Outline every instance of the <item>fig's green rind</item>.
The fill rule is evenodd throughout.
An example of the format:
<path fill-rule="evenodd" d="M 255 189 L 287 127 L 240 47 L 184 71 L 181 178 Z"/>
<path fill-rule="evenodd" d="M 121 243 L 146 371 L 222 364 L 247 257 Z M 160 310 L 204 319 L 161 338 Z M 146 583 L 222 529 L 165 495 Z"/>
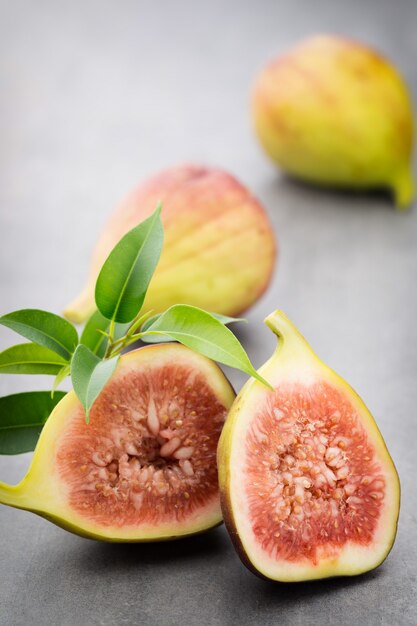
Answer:
<path fill-rule="evenodd" d="M 385 561 L 393 546 L 397 531 L 400 503 L 400 484 L 398 474 L 381 433 L 371 415 L 356 392 L 338 375 L 315 355 L 303 337 L 294 328 L 304 344 L 303 348 L 310 352 L 325 378 L 337 383 L 340 388 L 354 399 L 356 403 L 364 407 L 372 421 L 372 425 L 378 436 L 386 455 L 386 460 L 389 465 L 392 476 L 396 481 L 396 500 L 393 504 L 397 512 L 387 544 L 387 549 L 372 566 L 353 564 L 350 569 L 346 568 L 342 571 L 321 573 L 320 568 L 311 570 L 311 576 L 303 576 L 299 578 L 293 576 L 273 578 L 254 566 L 240 536 L 231 497 L 231 467 L 230 460 L 235 428 L 239 420 L 239 416 L 246 399 L 252 394 L 261 390 L 266 396 L 269 392 L 261 387 L 257 381 L 250 379 L 244 386 L 238 395 L 231 409 L 220 437 L 218 448 L 218 461 L 220 496 L 224 522 L 240 559 L 247 568 L 261 578 L 284 583 L 338 577 L 343 577 L 359 575 L 377 568 Z M 277 311 L 265 320 L 266 324 L 283 340 L 282 336 L 277 330 L 274 323 L 274 318 L 278 316 L 286 330 L 292 332 L 292 325 L 282 313 Z M 270 367 L 278 356 L 281 347 L 279 344 L 272 357 L 258 371 L 267 378 L 271 372 Z"/>
<path fill-rule="evenodd" d="M 183 524 L 185 530 L 181 531 L 181 522 L 177 522 L 174 529 L 170 530 L 170 524 L 164 523 L 158 535 L 158 529 L 133 527 L 102 526 L 89 519 L 83 519 L 79 514 L 72 511 L 60 489 L 59 481 L 54 475 L 53 459 L 55 452 L 55 441 L 65 427 L 66 420 L 71 418 L 72 412 L 80 407 L 74 392 L 69 392 L 57 405 L 49 417 L 38 441 L 29 471 L 25 477 L 18 485 L 12 486 L 0 482 L 0 503 L 16 508 L 30 511 L 52 522 L 66 530 L 83 537 L 117 543 L 156 542 L 182 538 L 202 533 L 222 524 L 222 514 L 219 506 L 214 499 L 207 503 L 207 510 L 202 510 L 197 521 L 186 519 Z M 214 362 L 178 344 L 160 344 L 143 347 L 121 357 L 119 368 L 144 361 L 148 364 L 158 359 L 165 359 L 169 362 L 185 362 L 199 367 L 216 396 L 228 409 L 235 396 L 235 392 L 222 371 Z"/>
<path fill-rule="evenodd" d="M 223 524 L 223 520 L 221 517 L 218 522 L 205 526 L 198 530 L 181 534 L 175 534 L 149 538 L 145 537 L 141 538 L 124 538 L 107 536 L 97 533 L 85 531 L 63 519 L 42 512 L 32 511 L 32 512 L 45 519 L 51 522 L 65 530 L 81 537 L 89 539 L 102 541 L 106 543 L 157 543 L 167 541 L 178 540 L 202 534 Z"/>
<path fill-rule="evenodd" d="M 80 537 L 102 541 L 108 543 L 151 543 L 182 539 L 191 536 L 198 535 L 217 527 L 223 524 L 223 519 L 221 515 L 217 521 L 213 521 L 209 524 L 196 531 L 155 537 L 132 538 L 120 537 L 113 537 L 105 535 L 99 532 L 96 533 L 80 527 L 59 516 L 50 514 L 46 511 L 38 510 L 29 507 L 19 503 L 11 498 L 9 493 L 5 495 L 2 491 L 2 487 L 3 483 L 0 483 L 0 501 L 3 505 L 22 510 L 29 511 L 53 523 L 57 526 Z M 10 486 L 6 485 L 6 488 Z"/>

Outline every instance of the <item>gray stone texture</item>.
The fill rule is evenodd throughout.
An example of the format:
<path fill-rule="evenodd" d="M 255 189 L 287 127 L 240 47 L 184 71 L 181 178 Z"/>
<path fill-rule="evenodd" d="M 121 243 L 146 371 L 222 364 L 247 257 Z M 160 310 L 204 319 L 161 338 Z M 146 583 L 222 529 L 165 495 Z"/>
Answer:
<path fill-rule="evenodd" d="M 83 282 L 92 245 L 107 215 L 131 187 L 150 173 L 172 164 L 193 160 L 225 167 L 243 180 L 266 205 L 280 243 L 280 258 L 269 293 L 248 313 L 250 324 L 239 334 L 256 366 L 271 355 L 271 337 L 261 320 L 275 308 L 283 308 L 310 341 L 315 351 L 361 394 L 375 416 L 400 472 L 403 498 L 397 543 L 387 561 L 377 571 L 361 577 L 287 586 L 265 582 L 252 575 L 239 561 L 223 527 L 200 537 L 168 544 L 144 545 L 106 545 L 74 536 L 29 513 L 0 507 L 0 623 L 5 626 L 30 624 L 126 626 L 239 625 L 416 625 L 417 497 L 416 483 L 417 325 L 416 321 L 417 211 L 399 215 L 384 194 L 347 194 L 322 191 L 292 182 L 280 175 L 262 154 L 251 128 L 248 99 L 251 82 L 265 60 L 307 34 L 324 31 L 345 33 L 375 45 L 399 65 L 416 96 L 417 6 L 415 1 L 262 0 L 221 2 L 105 0 L 54 2 L 50 0 L 1 0 L 0 31 L 0 295 L 2 312 L 30 306 L 59 312 Z M 0 459 L 0 479 L 16 483 L 24 474 L 31 455 Z M 44 388 L 48 381 L 5 376 L 0 379 L 0 395 L 31 388 Z M 15 336 L 4 329 L 0 331 L 0 349 L 10 345 Z M 245 377 L 233 371 L 232 381 L 239 389 Z"/>

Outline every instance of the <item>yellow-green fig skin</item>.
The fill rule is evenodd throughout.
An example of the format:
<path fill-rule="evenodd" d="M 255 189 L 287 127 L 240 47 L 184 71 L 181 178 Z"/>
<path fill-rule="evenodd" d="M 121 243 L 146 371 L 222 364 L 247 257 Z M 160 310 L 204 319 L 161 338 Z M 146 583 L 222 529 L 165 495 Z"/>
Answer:
<path fill-rule="evenodd" d="M 274 269 L 277 252 L 276 238 L 267 214 L 260 202 L 233 176 L 218 168 L 196 165 L 182 165 L 167 169 L 148 178 L 129 194 L 116 209 L 100 234 L 92 254 L 89 275 L 84 290 L 64 309 L 64 315 L 73 322 L 82 323 L 95 311 L 95 283 L 101 267 L 112 249 L 125 233 L 147 218 L 155 209 L 158 203 L 162 204 L 161 218 L 164 226 L 164 244 L 161 258 L 149 287 L 142 311 L 162 312 L 174 304 L 184 303 L 229 316 L 237 316 L 249 308 L 267 289 Z"/>
<path fill-rule="evenodd" d="M 302 335 L 282 312 L 277 310 L 266 318 L 265 323 L 280 340 L 270 359 L 259 369 L 259 373 L 275 388 L 286 382 L 304 382 L 308 384 L 323 380 L 346 395 L 358 413 L 383 467 L 387 483 L 386 500 L 377 529 L 374 553 L 372 545 L 369 553 L 362 554 L 354 548 L 344 547 L 338 557 L 325 559 L 317 565 L 300 563 L 300 565 L 285 561 L 277 562 L 276 569 L 274 564 L 264 562 L 254 550 L 249 523 L 242 513 L 245 507 L 243 502 L 241 469 L 235 459 L 243 459 L 245 454 L 245 436 L 250 419 L 261 410 L 270 391 L 253 378 L 246 383 L 234 401 L 219 440 L 217 456 L 221 505 L 225 524 L 239 557 L 247 568 L 261 578 L 281 582 L 297 582 L 335 577 L 360 575 L 377 567 L 386 559 L 395 541 L 400 507 L 400 483 L 397 471 L 381 434 L 372 416 L 357 393 L 338 375 L 318 358 Z"/>
<path fill-rule="evenodd" d="M 324 186 L 358 189 L 389 188 L 393 192 L 398 209 L 408 208 L 414 197 L 415 185 L 411 164 L 413 147 L 414 123 L 411 98 L 406 84 L 393 65 L 373 50 L 358 42 L 336 35 L 318 35 L 306 40 L 268 64 L 259 74 L 253 87 L 252 110 L 256 133 L 265 151 L 285 172 L 308 182 Z"/>
<path fill-rule="evenodd" d="M 196 514 L 182 521 L 163 522 L 159 525 L 125 525 L 117 519 L 111 520 L 105 524 L 100 523 L 92 517 L 81 514 L 70 505 L 70 486 L 62 478 L 56 459 L 62 444 L 68 434 L 68 427 L 73 419 L 79 420 L 82 412 L 80 403 L 74 392 L 70 390 L 56 406 L 49 417 L 41 433 L 27 474 L 18 485 L 9 485 L 0 481 L 0 504 L 32 512 L 68 531 L 83 537 L 107 542 L 126 543 L 153 542 L 166 541 L 202 533 L 221 524 L 223 520 L 218 496 L 210 499 L 202 506 L 197 508 Z M 235 392 L 219 367 L 212 361 L 179 344 L 172 343 L 147 346 L 130 352 L 122 356 L 114 373 L 109 382 L 120 381 L 124 385 L 127 377 L 132 370 L 175 363 L 188 365 L 197 368 L 199 373 L 204 375 L 211 389 L 222 404 L 228 409 L 235 398 Z M 87 430 L 92 420 L 89 424 L 84 424 Z"/>

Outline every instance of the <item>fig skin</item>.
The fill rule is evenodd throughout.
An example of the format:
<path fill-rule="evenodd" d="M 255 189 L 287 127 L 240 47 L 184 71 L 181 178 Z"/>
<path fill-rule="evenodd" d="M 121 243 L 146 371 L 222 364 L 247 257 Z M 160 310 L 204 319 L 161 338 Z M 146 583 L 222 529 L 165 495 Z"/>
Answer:
<path fill-rule="evenodd" d="M 348 397 L 359 416 L 385 473 L 387 485 L 386 498 L 382 512 L 384 517 L 377 527 L 376 537 L 369 553 L 351 555 L 351 561 L 343 552 L 345 545 L 338 556 L 323 559 L 317 564 L 307 565 L 300 560 L 300 564 L 283 560 L 272 563 L 260 562 L 260 556 L 253 551 L 256 541 L 246 530 L 251 526 L 245 515 L 242 492 L 238 490 L 242 481 L 236 461 L 244 454 L 245 426 L 264 404 L 266 397 L 272 393 L 252 378 L 243 387 L 232 406 L 219 440 L 217 456 L 221 504 L 225 524 L 240 559 L 247 568 L 261 578 L 281 582 L 296 582 L 335 577 L 359 575 L 378 567 L 387 557 L 395 542 L 400 506 L 400 484 L 397 471 L 381 434 L 373 418 L 357 393 L 339 376 L 319 359 L 299 332 L 281 311 L 276 311 L 266 318 L 265 322 L 279 339 L 279 343 L 272 357 L 258 370 L 275 388 L 284 382 L 325 380 Z"/>
<path fill-rule="evenodd" d="M 104 227 L 93 252 L 87 285 L 77 298 L 66 307 L 63 314 L 74 323 L 82 323 L 95 310 L 94 295 L 95 282 L 101 267 L 113 247 L 126 232 L 148 217 L 155 209 L 158 203 L 162 202 L 161 216 L 165 232 L 165 240 L 161 258 L 150 285 L 142 311 L 160 312 L 177 303 L 189 304 L 224 315 L 237 316 L 250 307 L 265 291 L 271 279 L 277 251 L 274 233 L 265 210 L 246 188 L 231 175 L 219 169 L 195 165 L 182 165 L 160 172 L 139 185 L 119 206 Z"/>
<path fill-rule="evenodd" d="M 392 189 L 398 209 L 404 209 L 413 201 L 415 186 L 411 166 L 414 126 L 411 98 L 406 85 L 394 66 L 374 51 L 359 42 L 333 35 L 319 35 L 306 40 L 271 62 L 259 74 L 253 87 L 252 110 L 255 129 L 261 144 L 268 155 L 287 173 L 308 182 L 324 186 L 358 189 L 387 188 Z"/>
<path fill-rule="evenodd" d="M 219 498 L 212 498 L 186 519 L 169 524 L 165 521 L 151 528 L 148 523 L 144 526 L 124 526 L 118 518 L 103 525 L 90 517 L 82 515 L 72 507 L 67 494 L 69 487 L 61 478 L 55 457 L 60 445 L 68 431 L 68 424 L 71 419 L 79 419 L 81 404 L 72 390 L 57 404 L 47 421 L 40 435 L 28 473 L 19 484 L 13 486 L 0 482 L 0 503 L 12 507 L 30 511 L 79 536 L 109 542 L 149 542 L 166 541 L 202 533 L 221 524 L 222 520 Z M 115 380 L 120 380 L 123 387 L 123 377 L 132 370 L 144 370 L 155 365 L 183 364 L 204 375 L 204 379 L 216 397 L 227 410 L 235 399 L 235 392 L 220 368 L 212 361 L 179 344 L 171 343 L 148 346 L 130 352 L 122 356 L 117 367 L 108 384 Z M 87 430 L 91 424 L 85 426 Z"/>

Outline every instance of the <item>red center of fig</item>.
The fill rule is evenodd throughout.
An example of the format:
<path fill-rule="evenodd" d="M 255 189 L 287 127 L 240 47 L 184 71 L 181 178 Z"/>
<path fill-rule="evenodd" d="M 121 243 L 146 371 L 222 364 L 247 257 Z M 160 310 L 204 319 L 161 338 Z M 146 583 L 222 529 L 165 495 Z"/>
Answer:
<path fill-rule="evenodd" d="M 336 389 L 324 382 L 309 387 L 302 385 L 284 385 L 278 388 L 263 410 L 254 419 L 248 431 L 246 443 L 247 478 L 245 488 L 248 498 L 250 517 L 253 530 L 263 549 L 273 558 L 293 561 L 306 558 L 317 564 L 319 559 L 336 555 L 344 544 L 351 542 L 367 545 L 371 542 L 380 514 L 385 492 L 385 480 L 369 439 L 352 404 Z"/>
<path fill-rule="evenodd" d="M 104 525 L 154 524 L 161 522 L 183 519 L 218 496 L 216 456 L 217 443 L 227 412 L 201 374 L 185 365 L 171 365 L 131 372 L 108 384 L 94 405 L 87 426 L 82 410 L 66 431 L 57 453 L 61 477 L 69 486 L 69 501 L 72 507 L 84 515 Z"/>

